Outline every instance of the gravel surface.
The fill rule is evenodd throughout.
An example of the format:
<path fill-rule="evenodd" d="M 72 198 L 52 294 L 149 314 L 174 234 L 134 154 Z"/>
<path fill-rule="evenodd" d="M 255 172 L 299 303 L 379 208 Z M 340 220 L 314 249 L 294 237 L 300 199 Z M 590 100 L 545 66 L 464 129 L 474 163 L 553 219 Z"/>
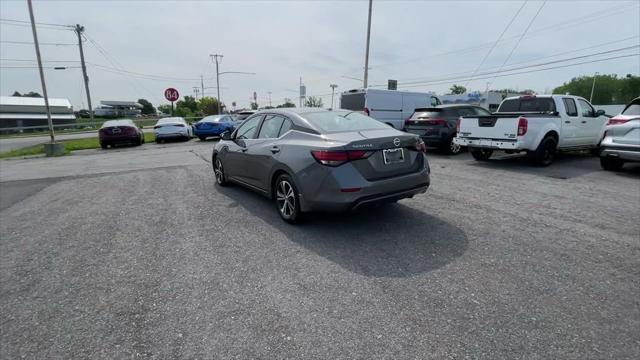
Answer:
<path fill-rule="evenodd" d="M 111 157 L 123 156 L 124 152 L 94 152 L 83 158 L 92 165 L 104 160 L 113 165 L 109 173 L 35 180 L 32 172 L 24 170 L 25 180 L 15 179 L 21 167 L 12 162 L 12 182 L 0 182 L 6 199 L 0 212 L 0 355 L 4 358 L 349 358 L 618 359 L 637 359 L 640 354 L 640 166 L 618 173 L 601 171 L 596 158 L 566 155 L 550 168 L 536 168 L 515 157 L 477 164 L 466 154 L 456 158 L 432 154 L 432 185 L 426 194 L 388 206 L 347 214 L 314 214 L 299 227 L 283 223 L 270 201 L 240 187 L 219 188 L 215 185 L 208 159 L 211 144 L 192 143 L 176 144 L 168 162 L 150 161 L 165 147 L 133 149 L 131 158 L 149 166 L 132 169 L 129 162 L 119 172 Z M 42 179 L 50 172 L 42 164 Z"/>

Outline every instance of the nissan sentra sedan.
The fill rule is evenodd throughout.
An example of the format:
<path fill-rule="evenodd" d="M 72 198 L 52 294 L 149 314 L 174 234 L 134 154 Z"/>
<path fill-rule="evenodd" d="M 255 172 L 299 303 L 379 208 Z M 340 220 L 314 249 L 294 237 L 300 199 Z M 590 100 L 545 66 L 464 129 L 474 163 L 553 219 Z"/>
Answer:
<path fill-rule="evenodd" d="M 157 143 L 161 143 L 167 140 L 178 139 L 189 141 L 193 136 L 193 128 L 181 117 L 170 117 L 159 119 L 154 127 L 155 138 Z"/>
<path fill-rule="evenodd" d="M 303 109 L 262 110 L 248 118 L 232 133 L 226 132 L 222 134 L 222 140 L 215 145 L 212 155 L 213 168 L 217 185 L 224 186 L 232 182 L 262 194 L 272 199 L 282 219 L 292 223 L 299 221 L 304 213 L 312 211 L 344 211 L 375 203 L 393 202 L 425 192 L 430 185 L 430 169 L 425 152 L 426 146 L 419 136 L 399 131 L 361 113 L 342 110 Z"/>

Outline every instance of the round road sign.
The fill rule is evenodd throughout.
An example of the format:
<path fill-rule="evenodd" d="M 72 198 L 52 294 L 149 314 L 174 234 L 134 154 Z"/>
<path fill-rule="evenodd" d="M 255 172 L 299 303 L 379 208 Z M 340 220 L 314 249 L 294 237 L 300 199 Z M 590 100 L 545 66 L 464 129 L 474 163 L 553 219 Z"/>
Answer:
<path fill-rule="evenodd" d="M 178 100 L 179 98 L 179 92 L 174 88 L 168 88 L 164 91 L 164 95 L 167 100 L 173 102 Z"/>

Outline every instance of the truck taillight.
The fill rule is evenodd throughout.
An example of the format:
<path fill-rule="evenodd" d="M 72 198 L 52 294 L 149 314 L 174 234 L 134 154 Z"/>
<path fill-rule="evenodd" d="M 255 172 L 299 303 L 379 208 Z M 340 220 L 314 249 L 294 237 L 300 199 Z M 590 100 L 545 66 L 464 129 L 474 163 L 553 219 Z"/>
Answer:
<path fill-rule="evenodd" d="M 419 152 L 426 153 L 427 147 L 426 149 L 426 145 L 423 140 L 419 138 L 416 143 L 416 150 Z"/>
<path fill-rule="evenodd" d="M 522 117 L 520 117 L 518 121 L 518 130 L 517 132 L 518 136 L 522 136 L 525 135 L 528 129 L 528 121 L 526 118 Z"/>
<path fill-rule="evenodd" d="M 370 112 L 368 108 L 366 107 L 362 110 L 365 112 L 367 116 L 370 116 Z"/>
<path fill-rule="evenodd" d="M 456 133 L 460 133 L 461 123 L 462 117 L 459 117 L 456 121 Z"/>

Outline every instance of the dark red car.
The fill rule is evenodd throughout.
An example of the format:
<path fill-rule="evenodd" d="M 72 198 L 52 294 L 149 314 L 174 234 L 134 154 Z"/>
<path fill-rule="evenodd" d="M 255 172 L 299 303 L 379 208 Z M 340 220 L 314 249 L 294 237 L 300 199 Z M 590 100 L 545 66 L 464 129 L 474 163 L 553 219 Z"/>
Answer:
<path fill-rule="evenodd" d="M 139 129 L 133 121 L 129 119 L 123 119 L 119 120 L 112 120 L 104 122 L 99 131 L 99 141 L 102 148 L 105 149 L 110 146 L 112 147 L 117 144 L 127 144 L 140 145 L 144 143 L 144 134 L 141 129 Z"/>

